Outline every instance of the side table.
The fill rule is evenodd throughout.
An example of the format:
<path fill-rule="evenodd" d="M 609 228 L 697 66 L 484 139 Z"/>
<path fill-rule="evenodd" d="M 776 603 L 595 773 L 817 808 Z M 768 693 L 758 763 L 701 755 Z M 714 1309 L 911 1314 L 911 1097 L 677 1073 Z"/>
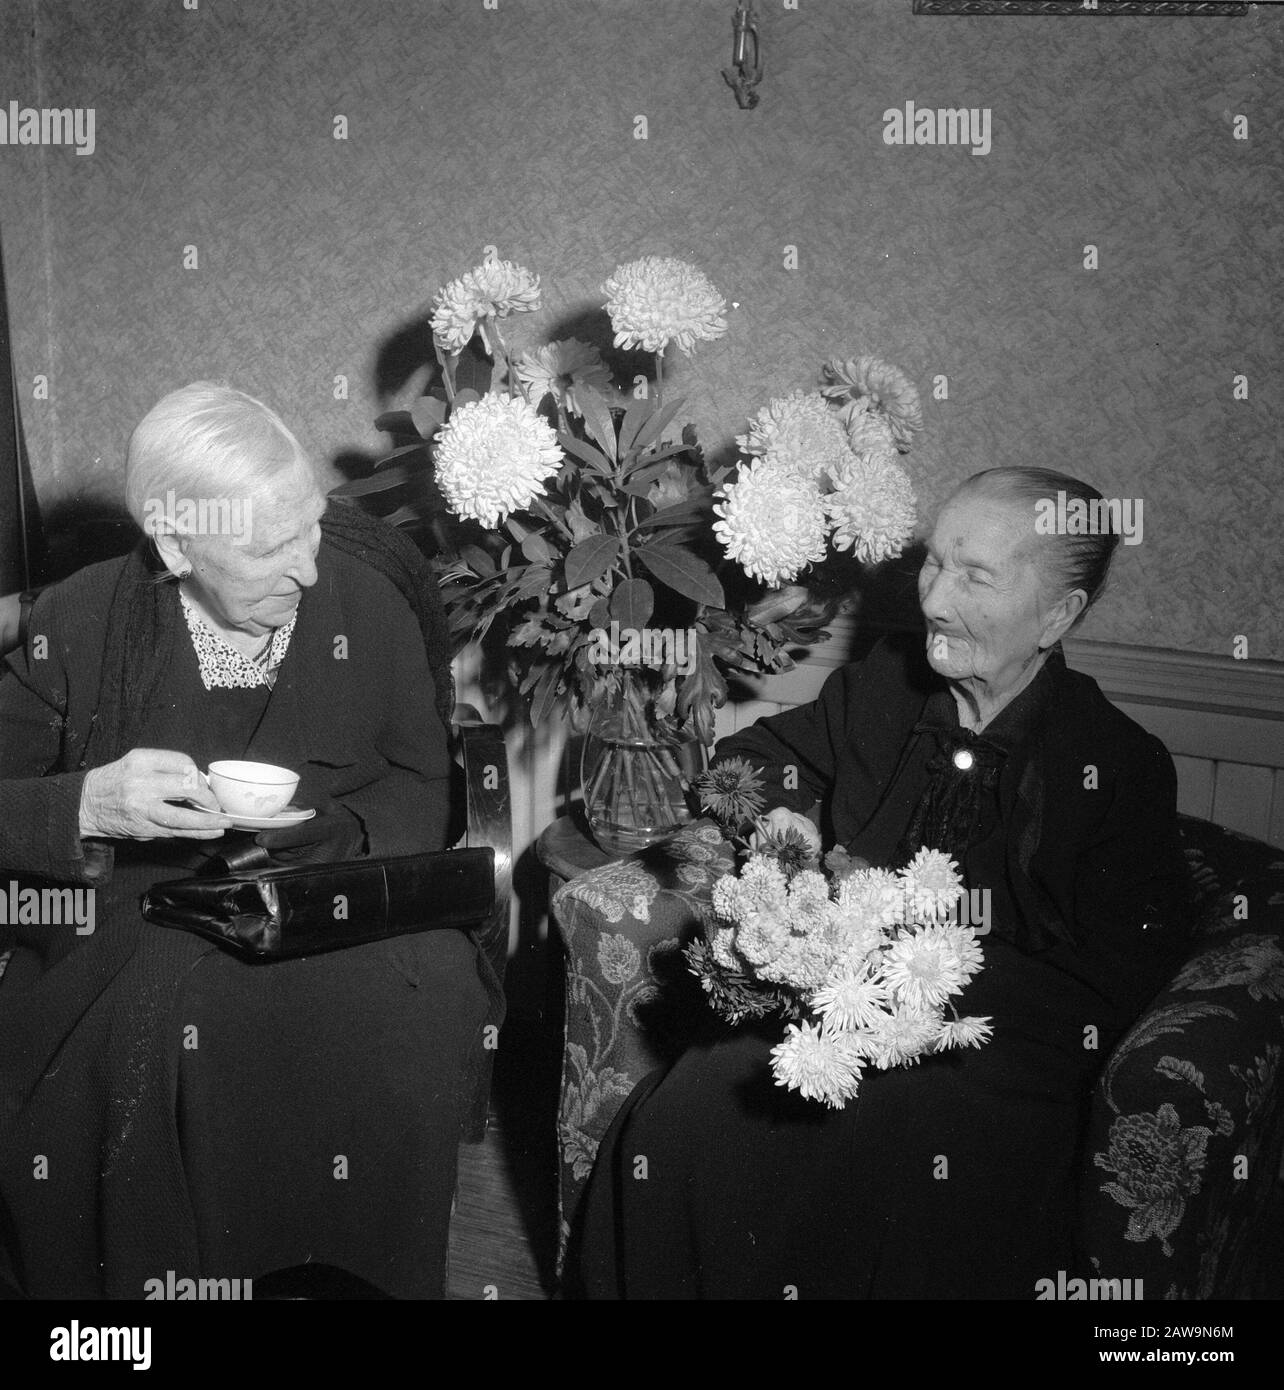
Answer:
<path fill-rule="evenodd" d="M 586 826 L 575 817 L 563 816 L 551 823 L 538 837 L 535 848 L 537 859 L 550 872 L 549 899 L 562 884 L 584 872 L 610 862 L 612 857 L 600 848 L 592 839 Z"/>

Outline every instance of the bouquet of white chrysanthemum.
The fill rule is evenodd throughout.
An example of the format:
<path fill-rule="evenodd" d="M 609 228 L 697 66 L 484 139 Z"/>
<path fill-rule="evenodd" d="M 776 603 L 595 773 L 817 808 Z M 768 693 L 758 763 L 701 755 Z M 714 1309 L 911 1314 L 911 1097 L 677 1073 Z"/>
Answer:
<path fill-rule="evenodd" d="M 851 586 L 813 571 L 810 588 L 786 582 L 838 551 L 870 564 L 899 554 L 914 526 L 914 492 L 896 459 L 922 424 L 918 392 L 902 371 L 874 357 L 827 362 L 819 390 L 770 403 L 739 440 L 745 463 L 706 456 L 665 389 L 673 358 L 727 334 L 727 301 L 701 269 L 675 257 L 645 256 L 617 266 L 600 288 L 611 337 L 541 339 L 541 277 L 489 247 L 483 262 L 446 283 L 435 295 L 430 321 L 434 365 L 424 362 L 406 384 L 411 406 L 378 417 L 399 447 L 335 493 L 360 500 L 417 539 L 438 570 L 454 649 L 502 633 L 508 676 L 536 723 L 560 709 L 581 728 L 615 703 L 632 702 L 631 722 L 710 746 L 732 673 L 773 673 L 792 667 L 791 650 L 817 641 Z M 631 356 L 641 351 L 654 359 L 650 371 Z"/>
<path fill-rule="evenodd" d="M 507 648 L 508 675 L 536 723 L 560 708 L 583 729 L 593 714 L 618 702 L 636 727 L 712 744 L 715 711 L 726 700 L 728 672 L 777 672 L 794 664 L 789 651 L 821 638 L 836 601 L 798 590 L 764 596 L 722 552 L 713 533 L 715 491 L 730 469 L 705 458 L 678 400 L 666 399 L 666 367 L 727 332 L 726 300 L 700 268 L 676 258 L 648 256 L 619 265 L 600 287 L 611 334 L 605 342 L 569 337 L 544 342 L 537 330 L 543 307 L 540 276 L 490 250 L 487 259 L 439 289 L 430 318 L 435 362 L 410 408 L 379 417 L 400 445 L 366 476 L 341 485 L 336 494 L 363 500 L 418 540 L 438 570 L 455 649 L 498 632 Z M 650 354 L 654 368 L 640 371 L 636 359 L 606 360 L 615 351 Z M 824 406 L 841 434 L 838 406 Z"/>
<path fill-rule="evenodd" d="M 771 1051 L 775 1082 L 838 1109 L 857 1094 L 863 1069 L 915 1064 L 923 1055 L 961 1046 L 980 1046 L 991 1034 L 989 1018 L 959 1017 L 950 1001 L 982 967 L 983 957 L 975 932 L 954 919 L 962 884 L 955 863 L 939 851 L 923 849 L 899 872 L 862 867 L 828 877 L 819 867 L 819 836 L 806 817 L 778 809 L 759 820 L 739 875 L 725 875 L 715 885 L 704 940 L 687 949 L 688 960 L 715 1011 L 732 1023 L 780 1011 L 787 1019 L 784 1040 Z"/>
<path fill-rule="evenodd" d="M 824 366 L 822 389 L 773 400 L 750 423 L 749 433 L 736 438 L 744 458 L 733 481 L 724 484 L 717 493 L 715 532 L 726 553 L 750 575 L 773 587 L 795 579 L 803 569 L 825 558 L 828 545 L 869 564 L 898 556 L 914 533 L 916 500 L 908 475 L 897 459 L 909 451 L 912 434 L 923 427 L 918 390 L 901 369 L 872 356 L 850 361 L 833 359 Z"/>

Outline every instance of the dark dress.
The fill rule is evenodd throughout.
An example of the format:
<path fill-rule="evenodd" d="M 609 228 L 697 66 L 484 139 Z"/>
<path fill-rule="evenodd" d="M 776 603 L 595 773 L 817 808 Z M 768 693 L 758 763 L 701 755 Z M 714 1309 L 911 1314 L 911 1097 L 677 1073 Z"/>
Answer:
<path fill-rule="evenodd" d="M 983 780 L 964 846 L 954 846 L 969 890 L 988 890 L 991 931 L 982 938 L 986 966 L 955 1002 L 960 1013 L 993 1017 L 994 1037 L 983 1048 L 955 1051 L 889 1071 L 866 1070 L 857 1099 L 835 1112 L 774 1085 L 768 1063 L 782 1025 L 723 1030 L 638 1086 L 604 1140 L 585 1202 L 578 1277 L 590 1298 L 1034 1298 L 1036 1280 L 1074 1268 L 1073 1230 L 1080 1135 L 1088 1090 L 1115 1038 L 1162 983 L 1185 934 L 1185 879 L 1176 837 L 1174 777 L 1163 747 L 1107 703 L 1092 681 L 1067 670 L 1057 651 L 1037 677 L 984 731 L 996 771 Z M 961 738 L 953 699 L 922 660 L 920 640 L 883 642 L 862 662 L 834 674 L 816 704 L 767 720 L 718 745 L 717 756 L 744 756 L 764 771 L 775 803 L 802 809 L 821 796 L 832 838 L 876 865 L 905 862 L 941 775 L 942 750 Z"/>
<path fill-rule="evenodd" d="M 114 570 L 98 565 L 42 599 L 31 626 L 67 655 L 59 676 L 20 654 L 0 684 L 1 862 L 9 878 L 95 885 L 97 922 L 92 936 L 57 927 L 22 927 L 0 990 L 0 1273 L 32 1297 L 142 1297 L 146 1281 L 166 1276 L 259 1279 L 270 1272 L 307 1263 L 338 1266 L 396 1297 L 441 1297 L 457 1150 L 471 1067 L 486 1023 L 498 1019 L 498 990 L 473 941 L 458 931 L 429 932 L 292 961 L 250 965 L 194 936 L 141 923 L 137 899 L 152 882 L 189 875 L 221 841 L 113 842 L 109 873 L 88 854 L 76 873 L 76 810 L 83 773 L 43 775 L 58 753 L 60 729 L 50 710 L 60 699 L 75 722 L 79 685 L 94 681 L 93 638 Z M 317 587 L 307 592 L 274 690 L 206 690 L 184 630 L 144 720 L 138 746 L 182 750 L 203 767 L 213 758 L 253 758 L 300 768 L 299 805 L 333 797 L 360 816 L 373 854 L 441 848 L 447 819 L 448 755 L 415 618 L 395 588 L 369 568 L 323 546 Z M 334 660 L 338 634 L 349 637 L 347 665 Z M 47 1157 L 47 1178 L 33 1182 L 33 1155 Z"/>

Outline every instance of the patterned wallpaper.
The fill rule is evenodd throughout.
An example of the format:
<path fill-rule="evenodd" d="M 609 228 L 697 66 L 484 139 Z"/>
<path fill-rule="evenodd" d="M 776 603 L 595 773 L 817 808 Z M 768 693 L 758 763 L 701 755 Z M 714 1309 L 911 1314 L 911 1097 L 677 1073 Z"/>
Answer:
<path fill-rule="evenodd" d="M 0 104 L 94 108 L 95 149 L 0 145 L 0 212 L 24 422 L 45 515 L 115 498 L 128 430 L 163 392 L 199 376 L 227 377 L 271 401 L 323 460 L 382 449 L 372 418 L 408 388 L 427 344 L 422 319 L 437 286 L 478 261 L 487 242 L 543 276 L 545 311 L 520 321 L 520 335 L 607 334 L 597 288 L 618 261 L 654 252 L 696 261 L 735 305 L 728 334 L 673 370 L 706 443 L 726 445 L 767 397 L 810 384 L 826 356 L 877 352 L 907 367 L 924 393 L 928 431 L 910 461 L 926 515 L 962 477 L 984 466 L 1030 461 L 1086 475 L 1108 495 L 1144 500 L 1144 543 L 1122 548 L 1114 582 L 1085 636 L 1225 654 L 1242 633 L 1253 657 L 1284 659 L 1279 367 L 1275 306 L 1281 220 L 1281 10 L 1259 7 L 1245 19 L 915 18 L 909 0 L 760 0 L 766 69 L 759 109 L 742 112 L 718 73 L 730 56 L 730 0 L 3 0 Z M 917 106 L 989 109 L 992 148 L 885 144 L 884 110 Z M 1235 374 L 1248 377 L 1248 400 L 1232 399 Z M 1084 269 L 1085 245 L 1098 247 L 1099 268 Z M 948 378 L 948 399 L 932 399 L 936 377 Z"/>

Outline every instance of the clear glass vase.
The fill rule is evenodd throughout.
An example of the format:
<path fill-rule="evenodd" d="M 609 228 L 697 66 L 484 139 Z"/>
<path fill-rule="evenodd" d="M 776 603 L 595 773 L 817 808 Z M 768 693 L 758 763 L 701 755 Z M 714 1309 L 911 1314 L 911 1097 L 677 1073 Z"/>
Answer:
<path fill-rule="evenodd" d="M 595 841 L 609 854 L 626 854 L 645 847 L 693 819 L 686 794 L 692 776 L 699 771 L 700 747 L 693 737 L 676 736 L 656 714 L 647 672 L 622 669 L 607 684 L 590 720 L 581 755 L 581 778 L 585 814 Z"/>

